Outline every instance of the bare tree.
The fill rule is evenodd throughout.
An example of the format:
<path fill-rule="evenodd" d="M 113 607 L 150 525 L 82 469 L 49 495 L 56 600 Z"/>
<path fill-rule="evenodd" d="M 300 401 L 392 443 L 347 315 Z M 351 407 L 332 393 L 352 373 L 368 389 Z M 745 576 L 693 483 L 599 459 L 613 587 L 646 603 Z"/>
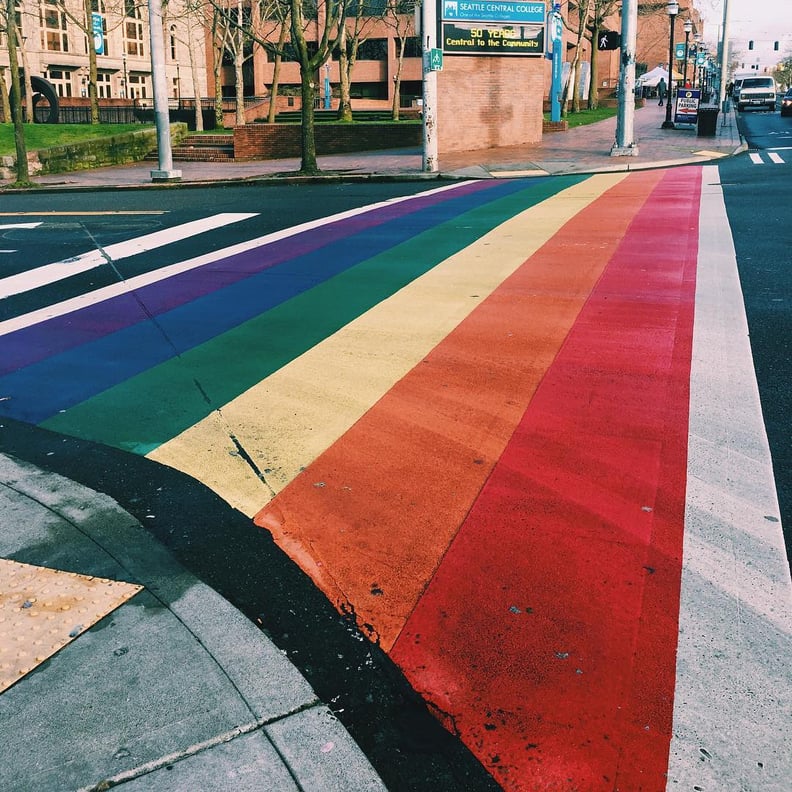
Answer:
<path fill-rule="evenodd" d="M 346 23 L 340 27 L 340 33 L 338 45 L 339 61 L 339 93 L 340 97 L 337 118 L 342 121 L 352 121 L 351 93 L 352 71 L 357 60 L 360 45 L 366 40 L 368 32 L 376 21 L 385 17 L 388 12 L 388 0 L 346 0 Z"/>
<path fill-rule="evenodd" d="M 570 65 L 570 69 L 564 87 L 561 101 L 563 114 L 567 114 L 570 91 L 572 91 L 573 112 L 578 112 L 580 108 L 580 97 L 577 88 L 579 67 L 582 56 L 582 47 L 591 13 L 594 0 L 581 0 L 573 10 L 570 3 L 569 15 L 575 10 L 573 21 L 567 20 L 567 26 L 572 30 L 576 37 L 573 59 Z"/>
<path fill-rule="evenodd" d="M 7 44 L 12 85 L 11 104 L 11 114 L 13 119 L 16 159 L 17 184 L 29 184 L 29 174 L 21 104 L 21 84 L 17 54 L 17 43 L 14 0 L 7 0 L 5 18 L 6 22 Z"/>
<path fill-rule="evenodd" d="M 394 31 L 397 48 L 397 64 L 394 79 L 394 90 L 392 106 L 392 121 L 398 121 L 400 116 L 400 99 L 401 79 L 406 45 L 408 38 L 414 35 L 414 0 L 389 0 L 386 14 L 384 18 L 386 25 Z"/>
<path fill-rule="evenodd" d="M 333 50 L 338 47 L 342 28 L 345 22 L 345 4 L 336 0 L 282 0 L 289 11 L 288 17 L 290 40 L 278 39 L 284 42 L 281 56 L 288 49 L 299 64 L 301 85 L 301 164 L 300 173 L 312 175 L 319 172 L 316 159 L 315 136 L 315 104 L 317 93 L 316 75 Z M 280 49 L 266 35 L 267 31 L 261 20 L 266 18 L 262 5 L 271 4 L 272 0 L 265 0 L 256 4 L 249 28 L 249 35 L 253 42 L 271 52 Z M 226 10 L 221 9 L 224 23 L 233 32 L 244 25 L 244 20 Z M 316 38 L 309 34 L 309 30 L 316 33 Z"/>
<path fill-rule="evenodd" d="M 588 28 L 591 44 L 591 53 L 588 100 L 587 105 L 588 109 L 597 109 L 599 105 L 598 84 L 599 84 L 598 53 L 597 43 L 605 21 L 609 17 L 615 13 L 617 4 L 620 4 L 621 0 L 593 0 L 591 20 Z"/>
<path fill-rule="evenodd" d="M 314 79 L 318 69 L 325 63 L 333 49 L 339 45 L 340 33 L 345 24 L 345 4 L 334 0 L 317 0 L 316 6 L 307 6 L 308 0 L 290 0 L 292 41 L 300 66 L 301 88 L 301 164 L 300 173 L 313 175 L 319 172 L 316 158 L 314 105 L 317 87 Z M 317 40 L 310 48 L 306 36 L 307 21 L 306 12 L 316 10 Z M 324 14 L 319 14 L 319 6 L 323 6 Z"/>

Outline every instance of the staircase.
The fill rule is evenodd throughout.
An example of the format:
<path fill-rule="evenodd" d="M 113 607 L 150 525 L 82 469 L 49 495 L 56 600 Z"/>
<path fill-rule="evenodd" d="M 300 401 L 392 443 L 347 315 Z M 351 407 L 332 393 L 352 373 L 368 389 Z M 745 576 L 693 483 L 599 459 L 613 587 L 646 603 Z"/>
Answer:
<path fill-rule="evenodd" d="M 174 162 L 185 162 L 189 161 L 204 162 L 229 162 L 234 160 L 233 134 L 203 134 L 201 135 L 189 135 L 177 145 L 172 148 L 172 157 Z M 158 156 L 156 150 L 146 155 L 146 160 L 157 160 Z"/>

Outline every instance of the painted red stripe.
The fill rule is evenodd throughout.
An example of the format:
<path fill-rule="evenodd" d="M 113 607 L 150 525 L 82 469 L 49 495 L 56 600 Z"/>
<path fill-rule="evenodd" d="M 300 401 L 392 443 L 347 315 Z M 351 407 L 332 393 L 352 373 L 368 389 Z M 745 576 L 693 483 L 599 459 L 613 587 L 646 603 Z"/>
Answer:
<path fill-rule="evenodd" d="M 391 653 L 410 679 L 507 790 L 664 790 L 671 731 L 685 496 L 689 382 L 697 248 L 700 169 L 670 170 L 637 216 L 526 411 L 522 421 Z"/>

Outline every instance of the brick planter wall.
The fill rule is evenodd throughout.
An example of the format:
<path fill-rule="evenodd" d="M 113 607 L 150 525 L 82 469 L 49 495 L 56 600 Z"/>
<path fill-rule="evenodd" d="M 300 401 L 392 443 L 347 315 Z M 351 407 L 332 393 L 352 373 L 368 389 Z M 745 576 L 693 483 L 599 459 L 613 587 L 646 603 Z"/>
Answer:
<path fill-rule="evenodd" d="M 422 140 L 422 126 L 418 123 L 349 123 L 340 124 L 322 123 L 315 126 L 316 151 L 318 155 L 421 146 Z M 235 160 L 271 159 L 297 157 L 301 156 L 300 137 L 300 126 L 296 124 L 250 124 L 233 129 Z"/>

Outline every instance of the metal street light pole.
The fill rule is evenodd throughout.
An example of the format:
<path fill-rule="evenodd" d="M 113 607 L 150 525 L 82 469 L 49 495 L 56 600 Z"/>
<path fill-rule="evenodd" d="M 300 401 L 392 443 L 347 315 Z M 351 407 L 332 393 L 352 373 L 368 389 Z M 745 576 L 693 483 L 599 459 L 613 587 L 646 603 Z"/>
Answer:
<path fill-rule="evenodd" d="M 692 23 L 690 19 L 687 19 L 684 24 L 685 40 L 685 53 L 684 66 L 683 85 L 687 88 L 687 76 L 689 53 L 689 41 L 692 28 Z"/>
<path fill-rule="evenodd" d="M 150 171 L 152 181 L 159 182 L 177 181 L 181 179 L 181 171 L 173 169 L 168 100 L 165 66 L 165 56 L 162 19 L 162 0 L 148 0 L 150 33 L 151 59 L 154 106 L 157 139 L 158 157 L 158 169 Z"/>
<path fill-rule="evenodd" d="M 666 105 L 666 115 L 665 120 L 662 125 L 662 129 L 670 129 L 674 128 L 674 124 L 672 120 L 673 87 L 674 83 L 673 76 L 674 54 L 674 31 L 675 19 L 679 11 L 679 3 L 675 0 L 668 0 L 666 9 L 670 19 L 669 53 L 668 70 L 668 95 Z"/>
<path fill-rule="evenodd" d="M 728 76 L 729 58 L 729 0 L 724 0 L 723 11 L 722 25 L 720 69 L 720 84 L 718 89 L 719 97 L 719 105 L 725 113 L 726 88 Z"/>

